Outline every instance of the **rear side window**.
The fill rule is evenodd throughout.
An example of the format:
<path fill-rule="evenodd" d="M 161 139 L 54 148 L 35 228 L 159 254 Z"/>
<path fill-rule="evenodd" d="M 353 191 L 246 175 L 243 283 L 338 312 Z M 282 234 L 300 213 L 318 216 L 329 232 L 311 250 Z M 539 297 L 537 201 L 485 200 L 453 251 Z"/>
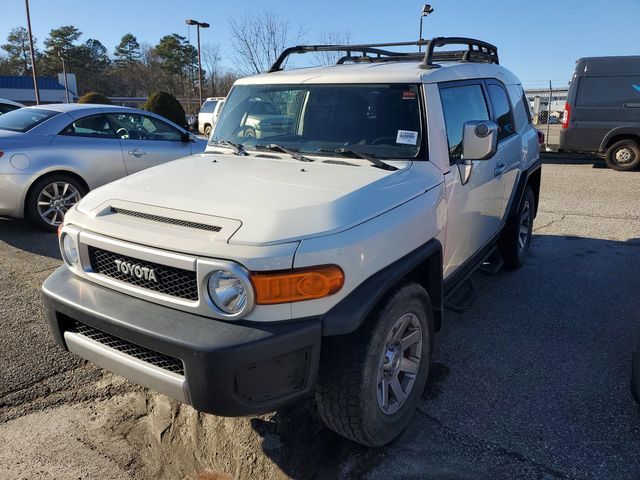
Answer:
<path fill-rule="evenodd" d="M 26 132 L 50 118 L 59 114 L 59 112 L 53 110 L 30 108 L 20 108 L 4 114 L 0 116 L 0 129 L 25 133 Z"/>
<path fill-rule="evenodd" d="M 640 103 L 640 76 L 621 76 L 617 77 L 580 77 L 579 82 L 576 106 L 593 107 L 623 107 L 625 103 Z"/>
<path fill-rule="evenodd" d="M 445 120 L 449 147 L 450 161 L 453 163 L 461 158 L 462 150 L 462 139 L 464 123 L 468 121 L 485 120 L 489 120 L 489 115 L 485 98 L 481 85 L 477 84 L 468 84 L 466 85 L 454 86 L 441 88 L 440 93 Z"/>
<path fill-rule="evenodd" d="M 215 108 L 218 101 L 205 101 L 202 106 L 200 110 L 200 113 L 213 113 Z"/>
<path fill-rule="evenodd" d="M 502 86 L 495 84 L 490 84 L 487 86 L 493 109 L 495 120 L 499 127 L 498 134 L 498 141 L 502 140 L 516 133 L 514 121 L 510 103 L 505 90 Z"/>
<path fill-rule="evenodd" d="M 76 120 L 63 129 L 59 135 L 76 136 L 99 138 L 115 138 L 116 136 L 114 131 L 108 121 L 105 115 L 96 115 L 86 117 Z"/>

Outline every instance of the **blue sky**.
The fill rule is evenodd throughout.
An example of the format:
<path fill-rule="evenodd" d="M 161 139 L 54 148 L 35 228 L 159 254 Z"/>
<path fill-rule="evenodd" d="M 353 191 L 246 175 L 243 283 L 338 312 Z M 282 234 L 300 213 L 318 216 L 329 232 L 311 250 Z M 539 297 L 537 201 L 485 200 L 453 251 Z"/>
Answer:
<path fill-rule="evenodd" d="M 143 43 L 155 44 L 163 35 L 174 32 L 187 37 L 186 17 L 210 22 L 212 28 L 202 31 L 202 43 L 220 44 L 225 65 L 231 65 L 231 43 L 229 37 L 229 19 L 241 16 L 248 11 L 271 10 L 286 19 L 292 31 L 303 25 L 308 32 L 305 39 L 309 44 L 315 42 L 324 30 L 351 31 L 352 43 L 410 40 L 418 37 L 418 14 L 424 2 L 411 0 L 350 0 L 324 0 L 313 2 L 301 0 L 284 0 L 268 2 L 252 0 L 237 1 L 159 0 L 111 0 L 107 1 L 81 0 L 30 0 L 33 31 L 41 45 L 49 30 L 62 25 L 73 24 L 83 32 L 82 40 L 95 37 L 112 50 L 124 33 L 131 32 Z M 498 46 L 502 64 L 514 71 L 527 86 L 545 85 L 550 79 L 559 87 L 570 79 L 575 60 L 583 56 L 640 54 L 640 0 L 610 0 L 606 2 L 591 0 L 540 0 L 536 1 L 512 0 L 433 0 L 434 14 L 425 20 L 425 36 L 456 35 L 480 38 Z M 4 40 L 12 27 L 26 24 L 23 0 L 0 0 L 0 40 Z M 190 38 L 195 44 L 195 31 Z"/>

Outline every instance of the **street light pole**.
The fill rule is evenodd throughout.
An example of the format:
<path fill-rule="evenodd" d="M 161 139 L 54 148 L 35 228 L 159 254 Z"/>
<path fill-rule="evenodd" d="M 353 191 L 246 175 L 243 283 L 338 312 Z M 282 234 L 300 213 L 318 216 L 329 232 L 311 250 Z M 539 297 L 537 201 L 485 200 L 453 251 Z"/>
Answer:
<path fill-rule="evenodd" d="M 25 0 L 26 11 L 28 31 L 30 47 L 30 55 L 31 59 L 32 73 L 36 103 L 38 105 L 40 105 L 40 98 L 39 89 L 37 83 L 37 75 L 35 59 L 35 53 L 34 49 L 32 32 L 31 27 L 29 5 L 29 0 Z"/>
<path fill-rule="evenodd" d="M 200 107 L 202 106 L 203 102 L 202 85 L 203 81 L 202 76 L 201 57 L 200 36 L 200 28 L 209 28 L 209 24 L 205 22 L 201 22 L 191 19 L 189 19 L 184 22 L 188 25 L 196 25 L 197 29 L 197 45 L 198 63 L 199 95 Z"/>
<path fill-rule="evenodd" d="M 434 11 L 430 4 L 425 4 L 421 12 L 420 20 L 419 41 L 423 41 L 423 19 Z M 419 48 L 419 52 L 421 52 L 422 46 L 420 43 Z"/>

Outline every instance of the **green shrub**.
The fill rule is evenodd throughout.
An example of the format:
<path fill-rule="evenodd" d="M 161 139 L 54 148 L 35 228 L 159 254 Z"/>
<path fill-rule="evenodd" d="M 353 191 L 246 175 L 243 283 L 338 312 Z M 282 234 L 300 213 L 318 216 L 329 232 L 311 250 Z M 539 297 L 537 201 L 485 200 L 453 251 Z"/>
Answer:
<path fill-rule="evenodd" d="M 95 92 L 88 92 L 79 98 L 77 103 L 94 104 L 102 104 L 111 105 L 112 103 L 107 97 L 99 93 Z"/>
<path fill-rule="evenodd" d="M 158 91 L 149 96 L 147 100 L 142 107 L 142 109 L 155 113 L 164 117 L 181 126 L 186 127 L 186 121 L 185 112 L 179 101 L 172 95 L 166 92 Z"/>

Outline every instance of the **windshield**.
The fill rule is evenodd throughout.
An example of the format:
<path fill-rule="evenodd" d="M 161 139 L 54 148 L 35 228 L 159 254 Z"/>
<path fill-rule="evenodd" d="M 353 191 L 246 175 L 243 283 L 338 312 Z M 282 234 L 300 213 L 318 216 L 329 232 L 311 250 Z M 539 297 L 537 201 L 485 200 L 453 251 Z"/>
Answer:
<path fill-rule="evenodd" d="M 50 110 L 31 108 L 22 108 L 6 113 L 0 116 L 0 129 L 14 131 L 23 133 L 28 131 L 48 119 L 58 114 L 60 112 Z"/>
<path fill-rule="evenodd" d="M 381 158 L 409 159 L 414 158 L 420 153 L 422 141 L 419 90 L 418 85 L 400 84 L 377 84 L 373 85 L 241 85 L 234 87 L 227 101 L 210 141 L 214 144 L 223 140 L 241 144 L 247 149 L 274 143 L 289 149 L 309 154 L 332 153 L 338 149 L 344 147 Z"/>

